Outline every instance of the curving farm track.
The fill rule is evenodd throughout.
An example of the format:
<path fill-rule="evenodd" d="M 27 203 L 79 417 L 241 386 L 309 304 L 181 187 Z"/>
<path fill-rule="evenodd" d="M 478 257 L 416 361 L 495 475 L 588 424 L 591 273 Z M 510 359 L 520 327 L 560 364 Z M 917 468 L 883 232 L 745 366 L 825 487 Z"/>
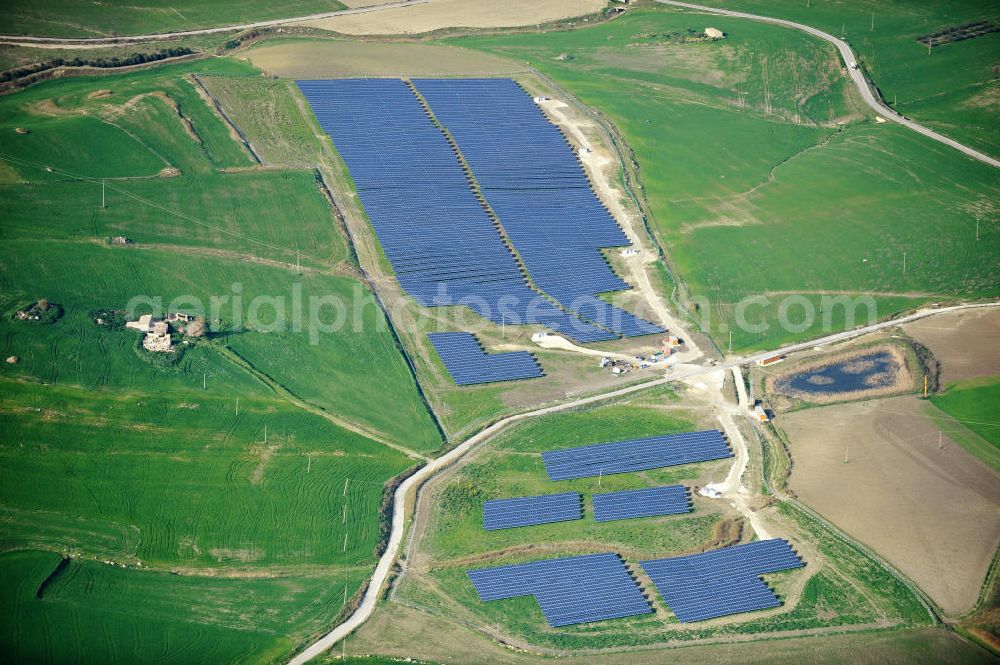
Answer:
<path fill-rule="evenodd" d="M 509 425 L 526 419 L 566 410 L 643 390 L 667 383 L 716 372 L 779 354 L 846 340 L 897 325 L 940 314 L 966 309 L 1000 306 L 1000 302 L 993 302 L 921 309 L 911 315 L 858 328 L 802 343 L 789 345 L 772 350 L 745 356 L 737 356 L 717 365 L 687 365 L 671 371 L 665 376 L 640 384 L 599 394 L 584 398 L 507 417 L 495 423 L 463 442 L 443 456 L 432 461 L 402 483 L 394 494 L 392 527 L 387 547 L 378 563 L 360 604 L 347 620 L 313 643 L 289 661 L 289 665 L 302 665 L 326 651 L 363 624 L 375 610 L 380 593 L 398 553 L 404 534 L 407 494 L 457 461 L 477 445 L 487 440 Z"/>
<path fill-rule="evenodd" d="M 861 69 L 853 69 L 848 66 L 847 70 L 866 104 L 885 118 L 902 125 L 934 140 L 956 149 L 972 158 L 1000 169 L 1000 161 L 934 131 L 901 115 L 884 104 L 868 83 Z M 672 0 L 655 0 L 662 4 L 773 24 L 800 30 L 833 44 L 838 50 L 846 66 L 856 61 L 853 51 L 846 42 L 820 30 L 806 25 L 786 20 Z"/>

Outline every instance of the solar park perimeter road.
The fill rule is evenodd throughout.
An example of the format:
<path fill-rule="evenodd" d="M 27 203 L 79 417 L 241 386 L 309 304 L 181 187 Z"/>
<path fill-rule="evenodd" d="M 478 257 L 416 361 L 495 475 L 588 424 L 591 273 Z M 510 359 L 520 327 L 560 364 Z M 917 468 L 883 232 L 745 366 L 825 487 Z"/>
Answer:
<path fill-rule="evenodd" d="M 849 339 L 889 327 L 939 314 L 966 309 L 1000 306 L 1000 302 L 993 302 L 924 309 L 911 315 L 831 335 L 805 343 L 791 345 L 749 356 L 737 357 L 714 366 L 692 366 L 688 369 L 647 382 L 528 412 L 513 415 L 496 422 L 460 444 L 441 457 L 434 459 L 403 482 L 397 489 L 393 497 L 393 515 L 389 541 L 378 563 L 360 604 L 346 620 L 291 659 L 288 665 L 303 665 L 326 651 L 363 624 L 374 612 L 380 592 L 396 559 L 403 538 L 405 517 L 405 506 L 407 494 L 457 461 L 478 444 L 489 439 L 511 424 L 532 418 L 575 408 L 607 399 L 630 394 L 682 379 L 727 369 L 775 355 Z M 414 511 L 419 510 L 420 503 L 416 500 Z"/>
<path fill-rule="evenodd" d="M 954 148 L 979 161 L 1000 168 L 1000 161 L 973 149 L 906 118 L 884 104 L 869 85 L 861 69 L 851 69 L 849 65 L 856 60 L 852 50 L 846 42 L 810 26 L 786 20 L 671 0 L 655 0 L 662 4 L 722 15 L 759 21 L 800 30 L 831 43 L 838 49 L 850 75 L 866 104 L 886 118 L 909 128 L 932 139 Z"/>

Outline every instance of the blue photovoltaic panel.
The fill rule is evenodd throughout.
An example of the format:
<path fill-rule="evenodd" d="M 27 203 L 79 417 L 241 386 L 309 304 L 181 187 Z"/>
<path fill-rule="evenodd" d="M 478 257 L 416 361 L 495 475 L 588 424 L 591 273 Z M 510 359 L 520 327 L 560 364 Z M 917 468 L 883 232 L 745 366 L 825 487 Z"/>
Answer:
<path fill-rule="evenodd" d="M 632 288 L 614 273 L 600 249 L 631 244 L 621 228 L 596 196 L 579 160 L 561 132 L 546 117 L 521 87 L 511 79 L 417 79 L 413 81 L 438 120 L 449 130 L 480 186 L 481 190 L 521 257 L 535 284 L 571 311 L 596 324 L 629 337 L 664 332 L 662 328 L 602 301 L 595 294 Z"/>
<path fill-rule="evenodd" d="M 617 338 L 616 334 L 590 324 L 561 309 L 530 287 L 498 230 L 474 194 L 462 166 L 442 132 L 432 122 L 414 93 L 403 81 L 387 79 L 350 79 L 296 82 L 309 103 L 321 128 L 328 134 L 347 165 L 361 201 L 401 287 L 422 306 L 466 305 L 495 324 L 540 324 L 583 343 Z"/>
<path fill-rule="evenodd" d="M 561 480 L 640 471 L 663 467 L 727 458 L 733 456 L 727 442 L 720 431 L 716 430 L 701 431 L 590 445 L 545 452 L 541 453 L 550 480 Z"/>
<path fill-rule="evenodd" d="M 467 385 L 542 377 L 542 370 L 532 354 L 522 351 L 487 354 L 473 335 L 462 332 L 428 333 L 430 340 L 449 373 L 457 385 Z"/>
<path fill-rule="evenodd" d="M 485 530 L 496 530 L 581 519 L 583 515 L 582 499 L 580 493 L 570 492 L 555 494 L 501 499 L 485 501 L 483 507 L 483 525 Z"/>
<path fill-rule="evenodd" d="M 652 613 L 651 606 L 617 554 L 602 553 L 545 560 L 486 569 L 466 571 L 481 600 L 489 601 L 534 594 L 549 625 L 555 627 Z"/>
<path fill-rule="evenodd" d="M 698 554 L 640 562 L 643 569 L 650 577 L 667 604 L 681 622 L 690 622 L 780 606 L 780 602 L 768 586 L 761 580 L 760 575 L 800 567 L 804 565 L 787 541 L 780 538 L 749 543 Z"/>
<path fill-rule="evenodd" d="M 687 488 L 682 485 L 670 485 L 657 487 L 627 490 L 593 495 L 594 519 L 599 522 L 685 513 L 690 512 L 692 508 Z"/>

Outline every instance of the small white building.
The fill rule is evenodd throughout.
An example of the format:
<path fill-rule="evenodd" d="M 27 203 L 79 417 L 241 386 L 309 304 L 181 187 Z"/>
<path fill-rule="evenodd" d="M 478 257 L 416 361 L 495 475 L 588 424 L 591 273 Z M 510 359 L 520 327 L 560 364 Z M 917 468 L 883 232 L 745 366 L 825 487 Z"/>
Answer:
<path fill-rule="evenodd" d="M 701 488 L 698 493 L 703 496 L 710 498 L 719 498 L 723 495 L 719 490 L 710 486 L 706 486 Z"/>
<path fill-rule="evenodd" d="M 707 27 L 704 31 L 705 36 L 710 39 L 716 40 L 717 39 L 725 39 L 725 33 L 715 28 Z"/>
<path fill-rule="evenodd" d="M 633 248 L 628 248 L 621 250 L 620 255 L 627 258 L 640 254 L 640 250 Z"/>
<path fill-rule="evenodd" d="M 158 320 L 150 314 L 146 314 L 139 317 L 137 321 L 126 322 L 125 327 L 128 328 L 137 330 L 144 333 L 152 331 L 154 325 Z"/>

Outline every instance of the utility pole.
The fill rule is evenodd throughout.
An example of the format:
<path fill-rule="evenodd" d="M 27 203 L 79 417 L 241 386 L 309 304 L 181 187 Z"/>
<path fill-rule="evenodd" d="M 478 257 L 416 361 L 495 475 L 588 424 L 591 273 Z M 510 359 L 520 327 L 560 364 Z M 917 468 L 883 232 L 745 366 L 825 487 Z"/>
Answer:
<path fill-rule="evenodd" d="M 236 415 L 238 418 L 239 410 L 239 397 L 237 397 L 236 400 Z"/>
<path fill-rule="evenodd" d="M 924 398 L 928 398 L 928 377 L 925 373 L 924 378 L 924 387 L 923 394 Z"/>
<path fill-rule="evenodd" d="M 106 209 L 105 185 L 106 184 L 104 179 L 102 179 L 102 202 L 101 207 L 102 209 Z"/>
<path fill-rule="evenodd" d="M 296 266 L 296 272 L 297 272 L 301 273 L 300 260 L 300 251 L 297 247 L 296 253 L 297 251 Z"/>
<path fill-rule="evenodd" d="M 903 272 L 905 275 L 906 269 L 906 253 L 904 250 L 903 255 Z"/>
<path fill-rule="evenodd" d="M 264 443 L 266 446 L 267 442 L 267 427 L 265 424 L 264 429 Z"/>
<path fill-rule="evenodd" d="M 943 450 L 943 432 L 939 430 L 939 450 Z"/>
<path fill-rule="evenodd" d="M 307 474 L 310 472 L 311 468 L 311 454 L 307 455 Z"/>
<path fill-rule="evenodd" d="M 873 32 L 874 32 L 874 12 L 872 12 L 871 15 L 871 26 L 870 31 Z"/>
<path fill-rule="evenodd" d="M 732 330 L 730 330 L 729 333 L 729 340 L 728 351 L 731 355 L 732 351 Z"/>
<path fill-rule="evenodd" d="M 980 237 L 980 221 L 977 217 L 976 224 L 976 240 L 979 241 Z"/>
<path fill-rule="evenodd" d="M 207 372 L 203 372 L 203 390 L 207 388 Z"/>
<path fill-rule="evenodd" d="M 845 453 L 844 460 L 844 464 L 847 464 L 848 462 L 848 454 L 849 448 L 845 447 Z"/>

